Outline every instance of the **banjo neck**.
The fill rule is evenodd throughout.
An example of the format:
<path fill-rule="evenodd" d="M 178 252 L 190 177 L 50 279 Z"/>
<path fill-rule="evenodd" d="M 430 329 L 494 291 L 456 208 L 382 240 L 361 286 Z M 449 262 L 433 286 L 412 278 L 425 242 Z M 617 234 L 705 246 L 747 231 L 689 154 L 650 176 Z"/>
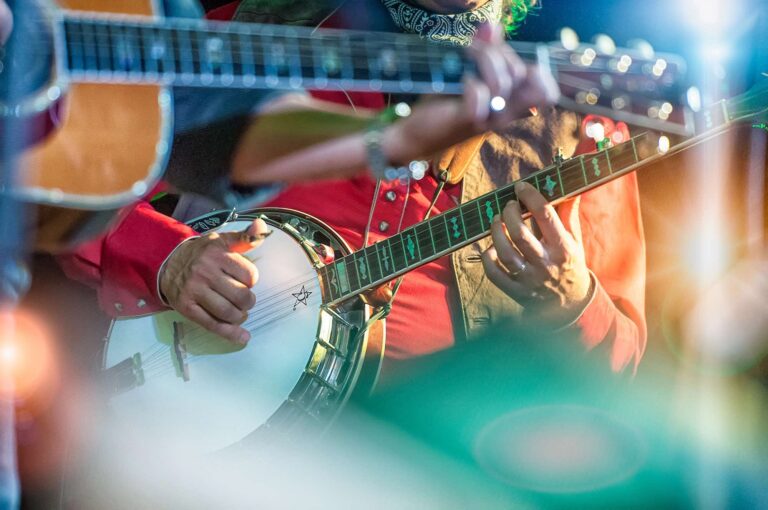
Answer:
<path fill-rule="evenodd" d="M 743 95 L 716 103 L 698 113 L 695 122 L 699 135 L 671 147 L 667 136 L 657 137 L 648 132 L 636 136 L 623 143 L 567 160 L 556 159 L 553 164 L 524 178 L 485 194 L 408 228 L 397 234 L 347 255 L 320 269 L 320 274 L 332 303 L 339 303 L 392 280 L 429 262 L 467 246 L 489 235 L 493 218 L 500 214 L 507 202 L 517 199 L 514 187 L 517 182 L 523 181 L 533 186 L 552 203 L 556 204 L 665 158 L 705 142 L 737 124 L 768 113 L 768 80 L 765 80 Z M 522 215 L 527 218 L 530 214 L 521 202 Z"/>

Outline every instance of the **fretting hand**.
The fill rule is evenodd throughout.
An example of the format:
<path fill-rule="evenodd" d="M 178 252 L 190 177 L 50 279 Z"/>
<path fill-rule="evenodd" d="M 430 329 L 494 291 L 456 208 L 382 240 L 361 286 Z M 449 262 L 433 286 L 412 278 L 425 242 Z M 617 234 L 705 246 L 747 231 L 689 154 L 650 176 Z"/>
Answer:
<path fill-rule="evenodd" d="M 521 203 L 525 205 L 542 234 L 539 240 L 523 220 L 520 207 L 517 201 L 510 201 L 505 207 L 500 218 L 496 217 L 491 228 L 493 245 L 483 253 L 483 263 L 486 274 L 494 284 L 524 307 L 526 316 L 554 327 L 566 325 L 576 319 L 586 306 L 591 294 L 591 276 L 586 264 L 579 220 L 579 199 L 575 199 L 561 206 L 562 220 L 550 203 L 530 184 L 520 182 L 514 188 Z"/>

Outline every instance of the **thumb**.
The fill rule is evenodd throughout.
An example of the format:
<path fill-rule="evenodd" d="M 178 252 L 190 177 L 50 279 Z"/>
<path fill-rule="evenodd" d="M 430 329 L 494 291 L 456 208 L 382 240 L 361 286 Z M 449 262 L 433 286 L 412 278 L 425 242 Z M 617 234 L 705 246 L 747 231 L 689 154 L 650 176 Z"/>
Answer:
<path fill-rule="evenodd" d="M 580 242 L 582 238 L 582 235 L 579 214 L 581 197 L 578 196 L 561 204 L 558 208 L 558 213 L 566 229 L 573 235 L 576 240 Z"/>
<path fill-rule="evenodd" d="M 263 242 L 271 233 L 271 231 L 262 219 L 256 219 L 245 229 L 241 231 L 227 232 L 220 234 L 220 238 L 224 241 L 230 251 L 238 253 L 243 253 L 260 246 Z"/>

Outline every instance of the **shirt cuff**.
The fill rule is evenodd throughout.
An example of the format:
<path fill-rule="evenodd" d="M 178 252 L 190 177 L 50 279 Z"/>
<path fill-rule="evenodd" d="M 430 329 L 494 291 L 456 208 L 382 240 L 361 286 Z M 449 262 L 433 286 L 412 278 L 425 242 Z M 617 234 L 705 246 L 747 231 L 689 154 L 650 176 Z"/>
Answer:
<path fill-rule="evenodd" d="M 589 273 L 590 277 L 590 287 L 588 293 L 588 298 L 580 313 L 572 320 L 566 324 L 555 329 L 554 332 L 561 332 L 569 329 L 580 321 L 581 318 L 590 307 L 594 301 L 597 294 L 597 288 L 599 284 L 596 277 L 590 269 Z"/>
<path fill-rule="evenodd" d="M 572 330 L 575 329 L 579 331 L 579 336 L 586 347 L 591 349 L 601 343 L 608 334 L 616 319 L 617 310 L 613 301 L 605 290 L 600 284 L 595 275 L 591 274 L 593 281 L 593 293 L 591 298 L 579 316 L 570 324 L 566 327 Z"/>
<path fill-rule="evenodd" d="M 167 299 L 161 290 L 161 277 L 163 274 L 166 265 L 175 252 L 184 244 L 190 240 L 199 238 L 201 236 L 197 235 L 185 239 L 180 242 L 168 255 L 161 264 L 157 273 L 156 282 L 156 294 L 161 303 L 170 308 L 172 306 L 168 303 Z"/>

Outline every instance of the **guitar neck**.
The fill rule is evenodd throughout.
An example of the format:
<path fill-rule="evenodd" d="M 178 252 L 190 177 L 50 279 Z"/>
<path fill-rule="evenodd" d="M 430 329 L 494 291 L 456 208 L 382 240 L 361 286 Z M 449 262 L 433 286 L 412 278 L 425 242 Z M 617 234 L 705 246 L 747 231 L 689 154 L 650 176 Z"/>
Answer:
<path fill-rule="evenodd" d="M 337 88 L 420 94 L 429 93 L 458 94 L 462 92 L 462 75 L 474 67 L 462 49 L 425 43 L 417 37 L 397 34 L 334 30 L 314 31 L 308 28 L 236 23 L 225 23 L 178 19 L 157 20 L 150 18 L 83 15 L 65 12 L 60 23 L 60 61 L 66 74 L 76 81 L 161 83 L 165 85 L 240 88 L 316 89 Z M 519 44 L 519 51 L 526 56 L 537 50 L 534 44 Z"/>
<path fill-rule="evenodd" d="M 517 199 L 514 189 L 516 181 L 427 220 L 410 227 L 399 233 L 341 258 L 319 270 L 333 303 L 338 303 L 378 286 L 440 257 L 451 253 L 489 235 L 493 218 L 501 212 L 508 201 Z M 683 151 L 716 136 L 736 122 L 752 116 L 755 111 L 742 108 L 744 102 L 742 98 L 738 100 L 722 101 L 704 110 L 697 116 L 696 125 L 701 127 L 701 134 L 672 147 L 662 147 L 650 133 L 643 133 L 621 144 L 554 164 L 521 180 L 535 187 L 551 202 L 555 203 L 580 194 L 666 157 Z M 530 215 L 520 203 L 524 217 Z M 762 91 L 763 101 L 768 91 Z"/>

